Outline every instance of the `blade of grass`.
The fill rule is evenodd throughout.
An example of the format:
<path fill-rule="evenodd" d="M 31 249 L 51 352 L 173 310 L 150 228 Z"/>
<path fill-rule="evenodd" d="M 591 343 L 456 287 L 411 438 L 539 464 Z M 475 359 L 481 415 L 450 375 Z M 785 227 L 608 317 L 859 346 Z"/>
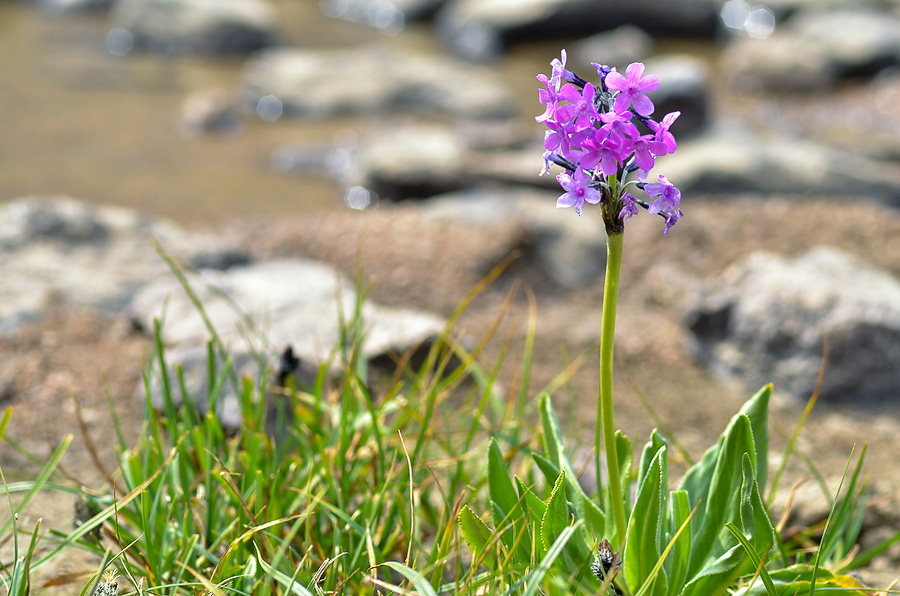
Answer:
<path fill-rule="evenodd" d="M 819 548 L 817 550 L 810 583 L 809 596 L 814 596 L 817 575 L 821 564 L 823 563 L 822 556 L 823 547 L 830 538 L 829 534 L 830 524 L 834 515 L 845 479 L 853 456 L 853 452 L 855 449 L 855 445 L 851 449 L 851 453 L 844 470 L 826 522 Z"/>
<path fill-rule="evenodd" d="M 828 357 L 828 343 L 826 337 L 823 347 L 823 354 L 815 388 L 806 405 L 786 447 L 780 464 L 773 479 L 768 495 L 767 502 L 772 503 L 774 499 L 784 471 L 790 456 L 794 450 L 800 434 L 806 423 L 818 399 L 824 380 Z"/>
<path fill-rule="evenodd" d="M 765 586 L 769 596 L 778 596 L 774 583 L 765 567 L 765 563 L 758 554 L 737 526 L 733 522 L 729 522 L 724 525 L 734 537 L 739 541 L 756 570 L 756 574 L 760 576 Z"/>

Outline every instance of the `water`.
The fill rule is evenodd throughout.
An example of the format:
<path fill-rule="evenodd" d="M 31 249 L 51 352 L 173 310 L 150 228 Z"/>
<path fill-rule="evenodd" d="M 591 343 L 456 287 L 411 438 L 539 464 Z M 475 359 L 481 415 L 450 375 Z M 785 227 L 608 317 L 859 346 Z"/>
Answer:
<path fill-rule="evenodd" d="M 103 43 L 111 24 L 102 16 L 50 16 L 20 2 L 0 2 L 0 202 L 26 195 L 66 194 L 91 202 L 120 205 L 186 222 L 216 222 L 237 217 L 287 215 L 337 207 L 339 194 L 335 184 L 324 176 L 291 177 L 272 171 L 268 162 L 271 151 L 282 143 L 311 142 L 329 143 L 338 130 L 354 123 L 283 121 L 272 123 L 244 117 L 241 135 L 186 138 L 178 132 L 177 123 L 183 101 L 193 91 L 212 88 L 231 94 L 238 91 L 242 59 L 192 57 L 173 59 L 149 55 L 111 56 Z M 286 25 L 283 37 L 320 45 L 358 42 L 379 35 L 365 28 L 321 17 L 316 2 L 286 0 L 276 3 Z"/>

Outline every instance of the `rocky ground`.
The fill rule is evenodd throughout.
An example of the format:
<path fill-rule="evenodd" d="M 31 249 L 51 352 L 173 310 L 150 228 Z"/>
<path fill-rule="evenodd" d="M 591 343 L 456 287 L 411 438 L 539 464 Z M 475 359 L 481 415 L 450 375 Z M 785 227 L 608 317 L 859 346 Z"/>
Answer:
<path fill-rule="evenodd" d="M 710 376 L 693 361 L 685 348 L 684 307 L 700 280 L 714 277 L 733 261 L 761 249 L 788 256 L 825 243 L 900 276 L 900 217 L 868 202 L 841 206 L 853 217 L 837 217 L 834 201 L 710 197 L 685 203 L 686 218 L 665 238 L 660 223 L 649 217 L 634 218 L 628 227 L 618 326 L 616 423 L 639 444 L 655 424 L 636 396 L 641 391 L 670 430 L 695 458 L 711 445 L 752 388 Z M 134 392 L 151 342 L 122 316 L 59 304 L 14 334 L 0 338 L 0 404 L 15 409 L 8 436 L 40 460 L 68 433 L 76 437 L 62 464 L 66 476 L 98 489 L 103 483 L 87 445 L 93 441 L 105 466 L 114 466 L 109 409 L 112 404 L 128 437 L 141 427 L 142 405 Z M 423 309 L 446 316 L 481 276 L 510 252 L 515 233 L 501 224 L 489 230 L 421 217 L 417 206 L 408 205 L 365 212 L 329 212 L 292 220 L 235 222 L 218 231 L 246 248 L 259 260 L 300 255 L 330 262 L 352 275 L 360 262 L 367 277 L 376 282 L 372 299 L 387 305 Z M 562 371 L 564 363 L 586 350 L 591 354 L 599 333 L 601 285 L 595 282 L 579 289 L 561 289 L 523 259 L 471 304 L 458 329 L 477 338 L 500 313 L 502 300 L 515 287 L 514 297 L 487 358 L 509 333 L 521 348 L 531 296 L 536 304 L 539 325 L 532 386 L 541 388 Z M 897 530 L 899 476 L 895 463 L 900 444 L 898 409 L 887 407 L 874 411 L 820 404 L 802 435 L 799 447 L 835 489 L 852 447 L 868 444 L 866 468 L 875 496 L 867 542 Z M 572 426 L 582 445 L 590 443 L 596 387 L 596 358 L 592 355 L 572 380 L 571 390 L 556 391 L 557 410 Z M 786 444 L 804 404 L 777 391 L 771 426 L 775 450 Z M 826 507 L 801 459 L 794 460 L 786 487 L 805 481 L 803 517 L 820 515 Z M 29 478 L 38 467 L 5 444 L 1 455 L 7 481 Z M 64 526 L 68 522 L 72 504 L 56 497 L 31 507 L 30 514 Z M 894 577 L 900 555 L 895 548 L 862 573 L 881 588 Z M 512 379 L 521 360 L 514 349 L 503 377 Z M 75 415 L 77 402 L 84 428 Z"/>

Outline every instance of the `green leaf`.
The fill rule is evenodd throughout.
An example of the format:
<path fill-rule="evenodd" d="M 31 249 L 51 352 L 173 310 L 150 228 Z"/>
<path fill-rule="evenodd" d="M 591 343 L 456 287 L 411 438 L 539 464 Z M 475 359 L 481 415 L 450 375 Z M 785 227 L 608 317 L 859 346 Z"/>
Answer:
<path fill-rule="evenodd" d="M 518 497 L 502 454 L 495 440 L 492 438 L 489 445 L 488 462 L 488 486 L 490 499 L 499 506 L 505 516 L 517 511 L 521 514 L 518 505 Z M 498 526 L 503 520 L 495 520 Z"/>
<path fill-rule="evenodd" d="M 577 517 L 585 521 L 585 530 L 595 538 L 603 537 L 606 532 L 606 517 L 601 507 L 585 493 L 579 482 L 567 455 L 561 436 L 559 423 L 554 413 L 549 395 L 543 394 L 539 402 L 542 428 L 542 439 L 545 455 L 533 453 L 532 457 L 549 481 L 554 481 L 562 471 L 566 471 L 567 492 L 568 498 L 575 509 Z"/>
<path fill-rule="evenodd" d="M 489 548 L 493 534 L 492 530 L 473 512 L 469 506 L 465 505 L 461 510 L 458 516 L 458 521 L 461 533 L 473 555 L 475 561 L 479 561 L 492 571 L 497 569 L 497 562 L 493 547 Z"/>
<path fill-rule="evenodd" d="M 570 523 L 566 498 L 565 481 L 565 472 L 561 472 L 555 483 L 543 517 L 541 521 L 540 535 L 545 550 L 548 550 L 556 539 Z"/>
<path fill-rule="evenodd" d="M 550 572 L 555 561 L 563 551 L 569 541 L 578 529 L 580 529 L 580 522 L 576 521 L 574 525 L 566 527 L 549 548 L 546 554 L 537 567 L 526 576 L 528 584 L 522 596 L 534 596 L 539 593 L 544 576 Z"/>
<path fill-rule="evenodd" d="M 742 481 L 741 465 L 744 453 L 750 454 L 752 460 L 756 458 L 750 419 L 742 413 L 734 418 L 716 448 L 708 452 L 689 473 L 700 470 L 682 484 L 687 491 L 691 506 L 702 500 L 692 522 L 693 530 L 691 562 L 688 574 L 689 581 L 703 569 L 726 561 L 720 558 L 729 550 L 730 541 L 721 542 L 719 538 L 727 521 L 739 521 L 740 492 Z M 715 455 L 715 461 L 710 461 L 709 454 Z"/>
<path fill-rule="evenodd" d="M 628 525 L 628 537 L 624 558 L 624 571 L 627 584 L 634 587 L 641 586 L 652 574 L 652 570 L 659 559 L 662 548 L 664 515 L 666 510 L 668 484 L 666 446 L 661 444 L 651 459 L 643 457 L 641 474 L 643 481 L 639 487 Z M 663 595 L 667 592 L 665 574 L 661 569 L 648 593 Z M 651 439 L 648 448 L 652 448 L 655 440 Z M 646 457 L 647 449 L 643 452 Z"/>
<path fill-rule="evenodd" d="M 805 564 L 800 564 L 770 572 L 769 576 L 777 596 L 794 596 L 808 592 L 814 578 L 813 567 Z M 870 594 L 860 582 L 850 576 L 835 574 L 825 569 L 819 569 L 815 582 L 815 591 L 816 595 L 833 596 L 866 596 Z M 747 586 L 743 586 L 735 592 L 734 596 L 762 596 L 769 594 L 766 585 L 759 581 Z"/>
<path fill-rule="evenodd" d="M 726 437 L 741 416 L 745 416 L 749 420 L 751 432 L 756 446 L 755 464 L 760 484 L 764 486 L 767 470 L 768 439 L 769 439 L 767 420 L 769 399 L 771 395 L 772 385 L 767 385 L 748 400 L 730 422 L 726 430 L 719 439 L 685 475 L 679 488 L 687 491 L 692 508 L 700 499 L 707 500 L 713 475 Z M 691 524 L 696 528 L 702 524 L 706 507 L 702 507 L 696 513 Z"/>
<path fill-rule="evenodd" d="M 524 500 L 530 516 L 538 520 L 542 519 L 547 508 L 547 504 L 536 495 L 516 476 L 515 479 L 520 498 Z"/>
<path fill-rule="evenodd" d="M 690 557 L 692 532 L 689 526 L 677 538 L 667 559 L 668 591 L 668 596 L 674 596 L 682 591 L 687 574 Z M 671 491 L 668 506 L 667 520 L 669 525 L 666 536 L 667 541 L 671 540 L 691 514 L 688 496 L 684 491 Z"/>
<path fill-rule="evenodd" d="M 489 446 L 488 461 L 488 486 L 490 499 L 494 505 L 493 511 L 495 524 L 500 532 L 501 539 L 508 550 L 512 551 L 518 536 L 521 532 L 526 531 L 524 513 L 507 467 L 496 441 L 492 438 Z M 523 539 L 513 553 L 516 561 L 523 564 L 527 563 L 529 559 L 529 546 Z"/>
<path fill-rule="evenodd" d="M 622 493 L 620 497 L 624 501 L 626 514 L 630 509 L 630 497 L 632 482 L 634 481 L 632 468 L 633 456 L 633 448 L 630 440 L 621 431 L 617 430 L 615 435 L 616 447 L 616 452 L 619 468 Z"/>
<path fill-rule="evenodd" d="M 729 508 L 729 517 L 722 524 L 722 529 L 717 538 L 714 549 L 708 559 L 712 559 L 722 550 L 729 547 L 734 542 L 725 524 L 740 522 L 743 533 L 757 554 L 758 558 L 763 559 L 776 542 L 775 532 L 760 495 L 760 489 L 754 475 L 751 453 L 744 452 L 741 457 L 741 485 L 738 491 L 740 497 L 737 503 L 737 516 L 734 515 L 733 504 Z M 750 561 L 744 557 L 743 547 L 739 544 L 731 547 L 711 563 L 703 567 L 697 575 L 691 579 L 684 591 L 684 596 L 703 595 L 722 593 L 741 575 L 755 571 Z M 708 514 L 707 524 L 712 518 Z"/>

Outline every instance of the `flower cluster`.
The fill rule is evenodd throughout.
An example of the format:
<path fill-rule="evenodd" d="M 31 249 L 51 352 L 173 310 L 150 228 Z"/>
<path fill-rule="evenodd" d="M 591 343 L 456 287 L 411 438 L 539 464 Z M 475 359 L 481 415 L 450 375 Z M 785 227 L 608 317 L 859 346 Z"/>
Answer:
<path fill-rule="evenodd" d="M 652 214 L 658 214 L 666 220 L 665 234 L 683 215 L 680 206 L 680 191 L 660 174 L 657 182 L 646 182 L 656 158 L 674 152 L 678 145 L 669 129 L 681 112 L 669 113 L 658 122 L 651 117 L 654 107 L 646 93 L 659 88 L 659 78 L 655 75 L 644 76 L 644 64 L 638 63 L 629 64 L 624 75 L 607 66 L 592 63 L 601 79 L 597 87 L 566 69 L 566 53 L 563 49 L 561 59 L 551 61 L 551 77 L 541 74 L 536 77 L 545 87 L 539 90 L 539 100 L 546 110 L 535 120 L 546 124 L 544 166 L 541 174 L 548 173 L 551 162 L 566 170 L 556 177 L 564 191 L 557 201 L 558 208 L 573 207 L 580 216 L 585 202 L 600 205 L 608 232 L 621 232 L 624 223 L 642 207 Z M 643 190 L 652 201 L 639 200 L 626 189 L 632 185 Z M 631 172 L 636 172 L 633 180 L 626 179 Z"/>

